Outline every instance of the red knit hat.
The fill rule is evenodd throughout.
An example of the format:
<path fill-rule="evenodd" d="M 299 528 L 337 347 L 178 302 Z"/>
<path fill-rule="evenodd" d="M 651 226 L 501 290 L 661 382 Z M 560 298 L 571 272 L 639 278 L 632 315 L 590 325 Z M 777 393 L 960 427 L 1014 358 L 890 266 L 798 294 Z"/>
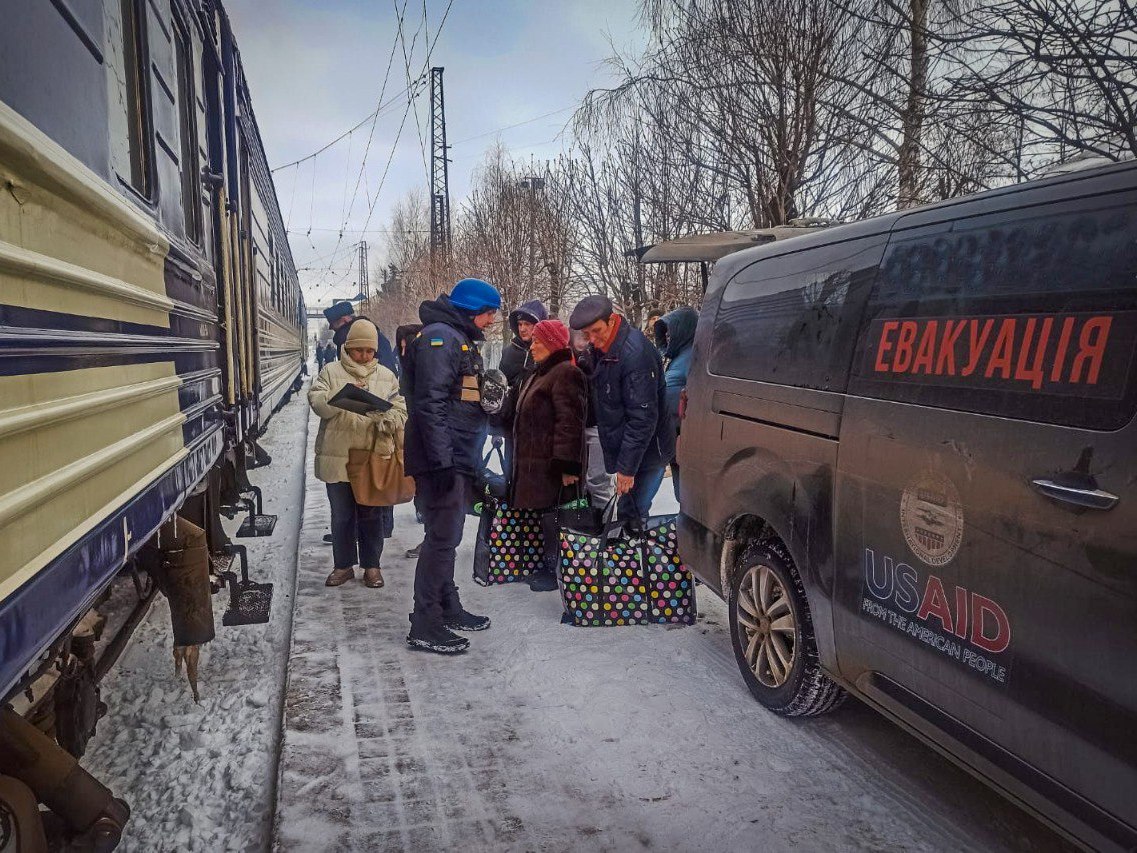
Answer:
<path fill-rule="evenodd" d="M 549 319 L 538 322 L 533 329 L 533 338 L 539 341 L 552 352 L 568 348 L 569 344 L 569 331 L 562 321 L 555 319 Z"/>

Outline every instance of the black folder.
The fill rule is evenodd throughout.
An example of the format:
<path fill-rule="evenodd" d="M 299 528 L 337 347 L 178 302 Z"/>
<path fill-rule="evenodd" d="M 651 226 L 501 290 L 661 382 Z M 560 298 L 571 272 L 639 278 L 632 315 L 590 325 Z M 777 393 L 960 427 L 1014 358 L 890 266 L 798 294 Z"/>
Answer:
<path fill-rule="evenodd" d="M 354 413 L 364 415 L 374 411 L 385 412 L 392 408 L 391 402 L 353 384 L 347 384 L 328 400 L 329 404 Z"/>

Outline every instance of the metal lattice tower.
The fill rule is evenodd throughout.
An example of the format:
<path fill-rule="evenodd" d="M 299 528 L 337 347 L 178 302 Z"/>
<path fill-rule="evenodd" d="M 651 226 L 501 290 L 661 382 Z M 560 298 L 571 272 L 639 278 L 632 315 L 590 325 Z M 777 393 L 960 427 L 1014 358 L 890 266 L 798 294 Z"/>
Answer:
<path fill-rule="evenodd" d="M 443 67 L 433 67 L 431 71 L 431 204 L 430 241 L 432 260 L 443 261 L 448 257 L 451 241 L 448 178 L 448 167 L 443 86 Z"/>
<path fill-rule="evenodd" d="M 359 293 L 364 303 L 369 303 L 370 287 L 368 279 L 368 245 L 366 241 L 361 241 L 358 246 L 359 258 Z"/>

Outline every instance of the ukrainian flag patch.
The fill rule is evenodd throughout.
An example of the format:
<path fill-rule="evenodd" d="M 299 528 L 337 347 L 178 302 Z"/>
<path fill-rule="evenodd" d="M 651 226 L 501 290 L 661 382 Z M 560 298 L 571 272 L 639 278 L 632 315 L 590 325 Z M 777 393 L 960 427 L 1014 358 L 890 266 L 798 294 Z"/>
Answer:
<path fill-rule="evenodd" d="M 442 347 L 444 344 L 444 340 L 441 338 L 432 338 L 430 341 L 430 347 Z"/>

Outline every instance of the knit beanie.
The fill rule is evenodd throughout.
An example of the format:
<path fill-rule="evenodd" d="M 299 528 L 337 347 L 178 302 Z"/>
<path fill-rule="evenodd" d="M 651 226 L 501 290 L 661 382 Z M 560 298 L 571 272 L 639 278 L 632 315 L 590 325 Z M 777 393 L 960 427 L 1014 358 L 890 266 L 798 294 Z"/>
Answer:
<path fill-rule="evenodd" d="M 368 348 L 378 351 L 378 330 L 372 322 L 362 317 L 352 322 L 343 349 L 362 348 Z"/>
<path fill-rule="evenodd" d="M 323 311 L 325 319 L 330 323 L 334 322 L 341 317 L 350 316 L 354 313 L 354 307 L 350 301 L 339 301 Z"/>
<path fill-rule="evenodd" d="M 540 341 L 551 353 L 569 347 L 569 331 L 562 321 L 555 319 L 538 321 L 533 330 L 533 339 Z"/>
<path fill-rule="evenodd" d="M 500 310 L 501 300 L 499 292 L 490 284 L 483 280 L 475 278 L 466 278 L 456 283 L 449 296 L 451 303 L 461 310 L 473 313 L 480 313 L 490 310 Z"/>

